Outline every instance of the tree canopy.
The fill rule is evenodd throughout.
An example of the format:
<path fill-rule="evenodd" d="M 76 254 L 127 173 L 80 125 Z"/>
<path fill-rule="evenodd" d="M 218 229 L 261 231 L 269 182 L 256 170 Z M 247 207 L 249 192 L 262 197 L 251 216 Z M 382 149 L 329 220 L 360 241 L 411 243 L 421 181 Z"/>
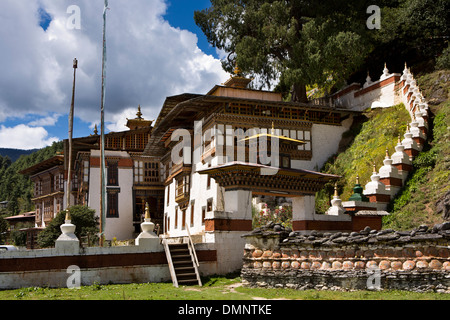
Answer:
<path fill-rule="evenodd" d="M 380 9 L 381 28 L 369 29 L 366 25 L 372 14 L 368 9 L 374 1 L 355 1 L 333 0 L 316 1 L 310 0 L 211 0 L 211 7 L 194 13 L 195 22 L 203 31 L 211 45 L 230 54 L 234 54 L 235 58 L 223 61 L 224 69 L 231 72 L 236 62 L 242 71 L 261 80 L 259 85 L 277 84 L 282 91 L 291 90 L 292 101 L 306 101 L 305 86 L 317 84 L 320 88 L 330 82 L 337 87 L 341 86 L 354 74 L 363 72 L 365 77 L 369 68 L 375 68 L 378 73 L 387 59 L 397 67 L 408 60 L 433 58 L 445 48 L 449 29 L 447 14 L 449 9 L 449 0 L 382 0 L 375 3 Z"/>
<path fill-rule="evenodd" d="M 210 8 L 195 12 L 194 17 L 195 21 L 205 34 L 209 42 L 217 48 L 236 55 L 236 62 L 243 71 L 261 76 L 264 85 L 278 80 L 287 87 L 294 87 L 292 100 L 305 101 L 305 84 L 324 83 L 329 79 L 343 80 L 359 67 L 370 50 L 370 43 L 367 36 L 366 21 L 368 17 L 364 1 L 357 3 L 346 1 L 320 1 L 232 0 L 212 0 Z M 223 61 L 225 70 L 231 70 L 234 66 L 232 61 Z"/>

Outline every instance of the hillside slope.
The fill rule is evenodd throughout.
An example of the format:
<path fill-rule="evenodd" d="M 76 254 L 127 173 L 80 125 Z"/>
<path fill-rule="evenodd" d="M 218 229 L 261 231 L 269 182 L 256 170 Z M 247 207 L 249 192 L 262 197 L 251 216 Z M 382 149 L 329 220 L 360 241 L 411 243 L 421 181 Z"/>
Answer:
<path fill-rule="evenodd" d="M 388 109 L 380 109 L 368 110 L 359 118 L 357 123 L 352 126 L 351 130 L 343 134 L 343 141 L 347 141 L 348 147 L 337 155 L 330 158 L 328 162 L 323 166 L 322 172 L 339 175 L 343 177 L 338 181 L 338 189 L 341 199 L 345 201 L 352 195 L 357 176 L 359 176 L 359 181 L 363 185 L 370 181 L 370 177 L 373 170 L 374 162 L 378 170 L 383 164 L 387 148 L 390 154 L 394 153 L 394 148 L 398 141 L 398 136 L 404 134 L 407 125 L 410 121 L 409 115 L 403 104 L 401 104 Z M 318 194 L 316 202 L 316 208 L 318 213 L 324 213 L 329 207 L 335 185 L 329 184 Z"/>
<path fill-rule="evenodd" d="M 414 167 L 405 186 L 390 203 L 388 210 L 392 215 L 384 218 L 384 228 L 410 229 L 423 224 L 432 224 L 442 222 L 449 209 L 450 188 L 449 184 L 450 174 L 450 100 L 448 96 L 449 89 L 450 71 L 446 70 L 423 75 L 418 78 L 418 83 L 430 105 L 431 116 L 429 121 L 430 129 L 427 144 L 421 153 L 414 161 Z M 402 137 L 406 129 L 406 124 L 410 122 L 409 115 L 402 104 L 388 109 L 367 110 L 362 117 L 366 120 L 361 124 L 356 124 L 352 130 L 345 134 L 342 140 L 347 140 L 353 136 L 355 137 L 348 147 L 338 155 L 330 159 L 325 165 L 321 172 L 341 175 L 342 177 L 338 183 L 340 198 L 345 202 L 350 196 L 356 180 L 356 175 L 360 176 L 360 182 L 363 186 L 370 180 L 373 164 L 379 169 L 385 156 L 386 147 L 391 155 L 397 142 L 399 133 Z M 317 195 L 316 206 L 318 213 L 323 213 L 328 209 L 333 191 L 333 186 L 329 185 Z"/>
<path fill-rule="evenodd" d="M 25 150 L 21 149 L 1 148 L 0 149 L 0 156 L 5 157 L 9 157 L 11 161 L 11 162 L 15 162 L 18 159 L 23 155 L 28 155 L 33 153 L 39 150 L 40 149 Z"/>
<path fill-rule="evenodd" d="M 423 151 L 413 162 L 414 169 L 406 185 L 390 205 L 391 216 L 385 218 L 385 224 L 386 228 L 407 229 L 422 224 L 430 225 L 442 222 L 443 219 L 450 219 L 450 98 L 450 70 L 446 70 L 424 75 L 418 78 L 418 84 L 423 90 L 423 94 L 429 102 L 431 114 L 430 126 L 432 130 L 428 142 Z"/>

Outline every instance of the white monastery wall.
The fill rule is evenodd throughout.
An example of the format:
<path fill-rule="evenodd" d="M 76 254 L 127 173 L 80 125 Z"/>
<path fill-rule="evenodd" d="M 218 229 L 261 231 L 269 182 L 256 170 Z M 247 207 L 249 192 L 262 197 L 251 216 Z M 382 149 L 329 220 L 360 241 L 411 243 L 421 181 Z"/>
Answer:
<path fill-rule="evenodd" d="M 302 160 L 292 160 L 291 162 L 292 168 L 298 169 L 313 170 L 317 171 L 321 169 L 330 156 L 337 153 L 340 142 L 342 138 L 342 134 L 350 129 L 353 119 L 350 118 L 343 121 L 342 126 L 336 126 L 317 124 L 313 124 L 311 133 L 312 141 L 312 152 L 313 156 L 310 161 Z"/>
<path fill-rule="evenodd" d="M 118 200 L 118 204 L 119 218 L 105 218 L 105 240 L 112 240 L 114 237 L 118 240 L 128 240 L 133 238 L 134 229 L 133 224 L 133 198 L 132 194 L 133 180 L 133 168 L 119 168 L 118 173 L 119 186 L 115 187 L 106 187 L 120 189 Z M 90 167 L 89 185 L 89 195 L 88 206 L 96 212 L 96 216 L 100 215 L 100 167 Z M 105 151 L 105 157 L 109 157 L 130 158 L 127 152 L 117 151 Z M 91 150 L 91 157 L 100 157 L 100 150 Z M 106 200 L 105 217 L 107 210 L 107 202 Z"/>

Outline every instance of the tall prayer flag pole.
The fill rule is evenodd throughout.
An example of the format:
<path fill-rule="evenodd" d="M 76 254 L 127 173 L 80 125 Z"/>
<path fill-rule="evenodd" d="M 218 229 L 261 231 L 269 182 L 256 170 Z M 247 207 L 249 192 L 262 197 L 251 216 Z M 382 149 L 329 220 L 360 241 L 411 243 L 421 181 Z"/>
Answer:
<path fill-rule="evenodd" d="M 105 219 L 106 197 L 106 185 L 105 162 L 105 154 L 104 147 L 105 143 L 104 130 L 104 115 L 105 93 L 106 64 L 106 14 L 108 7 L 108 0 L 104 0 L 103 23 L 103 44 L 102 67 L 102 84 L 101 107 L 101 140 L 100 144 L 101 152 L 101 165 L 100 178 L 101 182 L 100 199 L 100 246 L 103 246 Z"/>
<path fill-rule="evenodd" d="M 71 219 L 69 210 L 70 206 L 71 183 L 72 175 L 71 169 L 72 157 L 72 147 L 73 127 L 74 105 L 75 91 L 76 71 L 78 62 L 76 58 L 73 61 L 73 67 L 74 71 L 73 78 L 73 84 L 72 95 L 71 106 L 69 114 L 69 120 L 68 145 L 69 143 L 68 150 L 68 168 L 67 187 L 66 200 L 67 204 L 66 205 L 66 215 L 65 220 L 70 221 Z"/>

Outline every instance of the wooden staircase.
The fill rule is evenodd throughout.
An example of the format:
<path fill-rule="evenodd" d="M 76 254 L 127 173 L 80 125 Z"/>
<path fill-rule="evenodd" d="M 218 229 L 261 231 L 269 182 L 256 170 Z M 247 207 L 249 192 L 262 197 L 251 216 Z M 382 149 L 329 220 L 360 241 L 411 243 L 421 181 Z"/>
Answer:
<path fill-rule="evenodd" d="M 163 243 L 165 250 L 173 285 L 177 287 L 180 285 L 197 285 L 202 286 L 200 276 L 198 270 L 199 265 L 192 241 L 189 236 L 189 243 L 183 243 L 169 244 L 166 239 L 163 239 Z"/>

